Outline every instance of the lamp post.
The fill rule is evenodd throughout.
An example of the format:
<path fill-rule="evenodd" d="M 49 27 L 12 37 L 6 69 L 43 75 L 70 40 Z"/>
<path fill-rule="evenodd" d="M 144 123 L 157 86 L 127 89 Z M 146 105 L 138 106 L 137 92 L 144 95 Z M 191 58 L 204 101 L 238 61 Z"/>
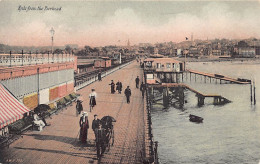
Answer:
<path fill-rule="evenodd" d="M 53 44 L 55 29 L 54 31 L 53 26 L 50 31 L 51 35 L 52 45 L 52 55 L 53 53 Z"/>

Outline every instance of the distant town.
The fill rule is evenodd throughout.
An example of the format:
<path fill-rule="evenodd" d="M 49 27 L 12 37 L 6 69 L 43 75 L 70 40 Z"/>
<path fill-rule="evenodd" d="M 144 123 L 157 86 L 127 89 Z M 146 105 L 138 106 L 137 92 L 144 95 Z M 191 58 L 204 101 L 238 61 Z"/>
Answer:
<path fill-rule="evenodd" d="M 76 44 L 70 44 L 63 46 L 54 46 L 54 54 L 65 54 L 72 53 L 77 56 L 90 57 L 90 58 L 101 57 L 114 57 L 120 54 L 123 55 L 140 55 L 159 54 L 170 57 L 175 57 L 200 58 L 210 57 L 231 58 L 254 58 L 260 55 L 260 39 L 252 38 L 241 40 L 218 39 L 210 40 L 201 40 L 195 39 L 194 41 L 191 35 L 191 39 L 186 37 L 186 40 L 180 43 L 170 42 L 158 43 L 154 44 L 148 43 L 140 43 L 137 45 L 131 45 L 129 39 L 125 46 L 112 45 L 101 47 L 94 47 L 88 46 L 80 47 Z M 39 47 L 12 46 L 11 46 L 0 44 L 0 54 L 9 54 L 11 50 L 13 54 L 17 54 L 22 53 L 29 54 L 27 53 L 37 54 L 35 53 L 44 54 L 51 53 L 51 46 Z"/>

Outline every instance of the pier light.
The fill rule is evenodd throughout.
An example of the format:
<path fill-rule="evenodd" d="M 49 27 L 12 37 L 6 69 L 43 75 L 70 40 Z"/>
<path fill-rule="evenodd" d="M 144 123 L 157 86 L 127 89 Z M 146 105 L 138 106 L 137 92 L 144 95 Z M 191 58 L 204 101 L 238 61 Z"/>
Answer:
<path fill-rule="evenodd" d="M 53 28 L 53 26 L 50 31 L 51 35 L 52 45 L 52 55 L 53 53 L 53 43 L 55 31 Z"/>

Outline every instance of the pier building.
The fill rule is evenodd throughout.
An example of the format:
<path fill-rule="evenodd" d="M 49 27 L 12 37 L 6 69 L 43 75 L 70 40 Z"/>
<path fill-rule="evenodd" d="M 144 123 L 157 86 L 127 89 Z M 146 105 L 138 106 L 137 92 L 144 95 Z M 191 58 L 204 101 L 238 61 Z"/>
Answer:
<path fill-rule="evenodd" d="M 0 55 L 0 80 L 1 84 L 7 91 L 11 96 L 6 97 L 5 101 L 12 102 L 17 100 L 22 103 L 26 106 L 27 110 L 23 110 L 25 113 L 32 110 L 40 104 L 49 104 L 54 103 L 59 100 L 74 92 L 74 72 L 77 67 L 76 63 L 76 59 L 73 55 L 69 54 L 63 56 L 54 54 L 52 55 L 44 54 L 38 55 L 40 54 L 10 54 L 8 55 Z M 17 115 L 11 115 L 12 111 L 7 115 L 1 115 L 1 125 L 4 121 L 6 126 L 14 121 L 9 121 L 9 118 L 14 117 L 20 118 L 21 113 L 18 112 Z M 1 111 L 8 114 L 8 112 L 13 110 L 10 108 L 2 108 Z"/>

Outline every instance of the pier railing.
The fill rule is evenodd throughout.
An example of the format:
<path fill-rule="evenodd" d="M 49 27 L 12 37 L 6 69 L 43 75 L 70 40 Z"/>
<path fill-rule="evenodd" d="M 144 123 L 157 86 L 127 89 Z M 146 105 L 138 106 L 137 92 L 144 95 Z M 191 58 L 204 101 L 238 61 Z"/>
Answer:
<path fill-rule="evenodd" d="M 152 163 L 157 164 L 159 163 L 158 152 L 158 142 L 156 141 L 154 141 L 153 133 L 152 124 L 151 112 L 152 104 L 148 91 L 148 87 L 147 87 L 146 88 L 146 93 L 145 97 L 146 101 L 144 101 L 144 107 L 145 113 L 144 117 L 145 125 L 145 146 L 145 152 L 144 163 Z M 145 81 L 146 83 L 146 78 Z M 146 85 L 147 86 L 147 83 Z"/>
<path fill-rule="evenodd" d="M 0 54 L 0 66 L 11 67 L 15 66 L 34 65 L 39 64 L 56 63 L 70 62 L 74 61 L 74 55 L 70 54 L 12 54 L 10 51 L 10 54 Z"/>
<path fill-rule="evenodd" d="M 94 82 L 98 80 L 97 74 L 95 74 L 93 75 L 88 77 L 84 80 L 82 81 L 76 82 L 75 86 L 76 90 L 79 90 L 83 88 L 88 85 L 89 85 Z M 101 76 L 102 78 L 109 75 L 110 74 L 118 70 L 119 70 L 124 67 L 132 63 L 134 61 L 129 61 L 131 62 L 128 62 L 113 68 L 105 71 L 101 73 Z"/>

